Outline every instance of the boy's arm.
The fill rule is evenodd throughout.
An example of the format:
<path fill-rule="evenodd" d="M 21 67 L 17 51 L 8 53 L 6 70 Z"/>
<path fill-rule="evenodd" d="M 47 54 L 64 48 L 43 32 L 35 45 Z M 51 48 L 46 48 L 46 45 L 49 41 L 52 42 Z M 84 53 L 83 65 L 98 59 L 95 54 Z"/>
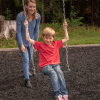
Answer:
<path fill-rule="evenodd" d="M 69 39 L 67 28 L 67 25 L 66 20 L 63 24 L 64 34 L 65 32 L 65 38 L 63 39 L 62 40 L 63 43 L 67 42 Z"/>
<path fill-rule="evenodd" d="M 35 41 L 30 38 L 28 30 L 28 22 L 26 21 L 24 22 L 26 35 L 26 40 L 30 43 L 34 45 L 35 43 Z"/>

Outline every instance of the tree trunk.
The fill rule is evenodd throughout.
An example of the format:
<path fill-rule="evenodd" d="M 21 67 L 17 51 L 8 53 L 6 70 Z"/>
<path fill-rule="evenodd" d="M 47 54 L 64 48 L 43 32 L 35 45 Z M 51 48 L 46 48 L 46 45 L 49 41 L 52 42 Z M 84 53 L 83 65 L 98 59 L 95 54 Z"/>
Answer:
<path fill-rule="evenodd" d="M 99 1 L 99 14 L 100 12 L 100 0 Z"/>
<path fill-rule="evenodd" d="M 42 25 L 44 22 L 44 0 L 42 0 Z"/>
<path fill-rule="evenodd" d="M 2 7 L 1 0 L 0 1 L 0 15 L 2 15 Z"/>
<path fill-rule="evenodd" d="M 94 5 L 93 4 L 93 0 L 91 0 L 92 8 L 92 13 L 91 24 L 93 23 L 93 9 Z"/>
<path fill-rule="evenodd" d="M 91 24 L 95 22 L 95 17 L 96 19 L 95 14 L 96 12 L 97 14 L 97 0 L 93 1 L 95 0 L 92 0 L 92 17 Z"/>

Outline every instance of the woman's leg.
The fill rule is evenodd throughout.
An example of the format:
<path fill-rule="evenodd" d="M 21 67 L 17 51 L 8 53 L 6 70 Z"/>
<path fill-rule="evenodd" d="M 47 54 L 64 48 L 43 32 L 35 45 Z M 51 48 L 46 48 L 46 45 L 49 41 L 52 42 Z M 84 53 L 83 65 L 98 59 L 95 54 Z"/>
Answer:
<path fill-rule="evenodd" d="M 68 95 L 68 93 L 66 87 L 64 76 L 64 75 L 60 67 L 60 65 L 54 65 L 53 68 L 57 74 L 60 86 L 60 89 L 61 95 Z"/>
<path fill-rule="evenodd" d="M 29 48 L 25 47 L 25 52 L 24 54 L 21 50 L 22 57 L 23 59 L 23 69 L 25 77 L 25 79 L 29 79 L 29 58 L 28 49 Z"/>
<path fill-rule="evenodd" d="M 29 60 L 29 67 L 30 65 L 31 59 L 33 56 L 32 57 L 33 53 L 33 45 L 31 45 L 31 48 L 28 48 Z M 31 78 L 32 75 L 29 71 L 29 75 Z"/>
<path fill-rule="evenodd" d="M 21 51 L 21 47 L 18 43 L 17 41 L 18 46 L 22 56 L 23 60 L 23 70 L 25 77 L 25 79 L 29 79 L 29 56 L 27 47 L 25 47 L 25 53 Z"/>
<path fill-rule="evenodd" d="M 29 76 L 29 66 L 31 59 L 31 55 L 29 51 L 30 51 L 30 48 L 29 47 L 25 47 L 25 53 L 21 52 L 23 59 L 23 69 L 25 77 L 25 86 L 29 88 L 32 88 L 31 81 L 30 83 Z"/>
<path fill-rule="evenodd" d="M 33 53 L 33 45 L 31 43 L 31 49 L 29 46 L 28 48 L 29 60 L 29 66 L 30 64 Z"/>
<path fill-rule="evenodd" d="M 23 61 L 23 70 L 25 77 L 25 86 L 29 88 L 32 88 L 32 86 L 29 79 L 29 66 L 31 59 L 30 48 L 29 47 L 25 47 L 25 53 L 21 51 L 21 48 L 19 44 L 18 45 L 18 40 L 17 43 L 20 51 L 22 55 Z M 32 49 L 32 51 L 33 51 L 33 50 Z"/>
<path fill-rule="evenodd" d="M 50 78 L 51 85 L 55 96 L 56 99 L 57 97 L 57 96 L 61 94 L 60 89 L 60 85 L 58 79 L 58 77 L 55 71 L 52 67 L 52 65 L 48 65 L 44 67 L 43 67 L 41 71 L 45 74 L 49 76 Z"/>

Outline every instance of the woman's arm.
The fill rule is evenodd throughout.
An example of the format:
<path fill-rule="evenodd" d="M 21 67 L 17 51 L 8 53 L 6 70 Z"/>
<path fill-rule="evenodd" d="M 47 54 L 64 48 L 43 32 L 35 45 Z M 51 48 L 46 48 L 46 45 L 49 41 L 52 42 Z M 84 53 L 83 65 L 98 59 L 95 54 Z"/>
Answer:
<path fill-rule="evenodd" d="M 30 38 L 28 30 L 28 21 L 26 21 L 24 22 L 26 35 L 26 40 L 30 43 L 34 45 L 35 43 L 35 41 Z"/>
<path fill-rule="evenodd" d="M 19 45 L 23 44 L 23 42 L 21 32 L 21 25 L 22 27 L 21 18 L 21 14 L 20 12 L 17 16 L 16 20 L 16 24 L 17 28 L 16 27 L 17 31 L 16 36 L 18 37 L 16 37 L 19 44 Z"/>
<path fill-rule="evenodd" d="M 63 26 L 64 31 L 65 35 L 65 38 L 63 39 L 62 40 L 63 43 L 67 42 L 69 39 L 67 28 L 67 25 L 66 21 L 64 21 Z"/>
<path fill-rule="evenodd" d="M 22 13 L 19 13 L 17 16 L 16 20 L 16 24 L 17 28 L 15 29 L 17 29 L 16 38 L 18 42 L 18 45 L 22 46 L 21 47 L 21 51 L 24 52 L 25 52 L 25 48 L 23 44 L 22 35 L 22 29 L 21 31 L 22 22 L 20 21 L 22 21 L 21 17 L 22 19 Z"/>

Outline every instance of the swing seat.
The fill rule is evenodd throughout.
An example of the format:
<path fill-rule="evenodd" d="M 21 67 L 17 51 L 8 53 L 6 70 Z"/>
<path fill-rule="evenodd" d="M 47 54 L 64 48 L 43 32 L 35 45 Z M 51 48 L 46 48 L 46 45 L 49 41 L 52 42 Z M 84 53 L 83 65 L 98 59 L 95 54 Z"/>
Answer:
<path fill-rule="evenodd" d="M 43 76 L 47 74 L 43 74 L 41 71 L 41 73 L 35 74 L 33 75 L 36 76 Z M 70 70 L 70 69 L 67 71 L 63 71 L 64 74 L 72 72 Z"/>

